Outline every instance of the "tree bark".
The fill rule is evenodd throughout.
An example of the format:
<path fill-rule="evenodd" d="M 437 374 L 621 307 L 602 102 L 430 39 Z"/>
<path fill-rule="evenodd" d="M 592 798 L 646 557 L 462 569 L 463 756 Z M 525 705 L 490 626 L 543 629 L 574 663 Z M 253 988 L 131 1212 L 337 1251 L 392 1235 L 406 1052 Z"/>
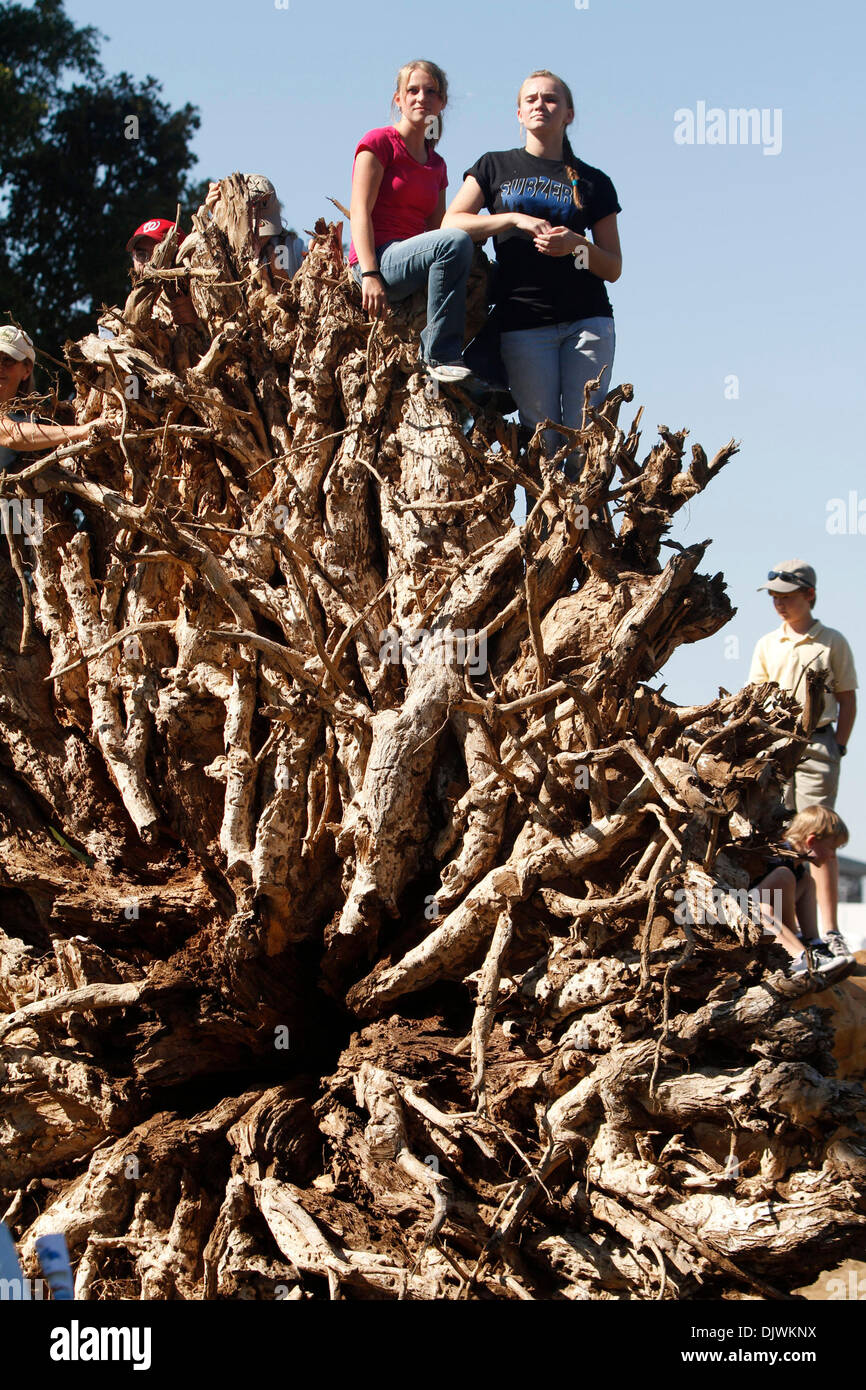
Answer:
<path fill-rule="evenodd" d="M 745 1292 L 781 1299 L 854 1249 L 866 1222 L 863 1088 L 833 1075 L 832 1036 L 816 995 L 796 1013 L 782 955 L 763 938 L 743 892 L 778 835 L 777 799 L 813 718 L 769 685 L 685 709 L 666 699 L 655 680 L 673 651 L 717 632 L 733 614 L 722 577 L 699 572 L 709 542 L 682 547 L 663 540 L 673 518 L 737 453 L 733 441 L 709 458 L 668 428 L 642 460 L 638 421 L 619 423 L 633 388 L 621 385 L 561 443 L 581 461 L 575 484 L 486 399 L 429 382 L 417 366 L 418 296 L 371 328 L 342 258 L 340 226 L 321 223 L 300 274 L 276 286 L 255 264 L 243 181 L 231 176 L 213 219 L 198 218 L 186 261 L 199 325 L 177 328 L 164 311 L 158 275 L 132 292 L 113 342 L 92 336 L 67 347 L 79 421 L 112 412 L 109 432 L 3 478 L 2 490 L 42 505 L 43 531 L 20 547 L 32 571 L 23 585 L 10 560 L 0 567 L 6 613 L 0 669 L 0 749 L 3 921 L 0 936 L 0 1204 L 28 1263 L 40 1232 L 65 1231 L 81 1298 L 692 1299 Z M 472 275 L 471 329 L 483 310 L 483 268 Z M 512 518 L 517 486 L 527 490 L 527 521 Z"/>

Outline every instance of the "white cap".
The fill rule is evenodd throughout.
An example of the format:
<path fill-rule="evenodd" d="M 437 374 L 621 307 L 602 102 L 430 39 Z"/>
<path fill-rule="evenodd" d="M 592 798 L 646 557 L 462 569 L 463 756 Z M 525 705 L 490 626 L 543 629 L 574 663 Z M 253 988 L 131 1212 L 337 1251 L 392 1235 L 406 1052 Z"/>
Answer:
<path fill-rule="evenodd" d="M 0 352 L 18 361 L 29 360 L 35 364 L 36 353 L 32 340 L 26 332 L 12 325 L 0 326 Z"/>

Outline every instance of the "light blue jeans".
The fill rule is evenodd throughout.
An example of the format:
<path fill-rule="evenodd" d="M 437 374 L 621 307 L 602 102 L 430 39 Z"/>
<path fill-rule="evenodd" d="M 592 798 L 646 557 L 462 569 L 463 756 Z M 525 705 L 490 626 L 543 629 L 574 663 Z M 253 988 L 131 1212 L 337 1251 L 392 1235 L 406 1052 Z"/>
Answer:
<path fill-rule="evenodd" d="M 389 302 L 397 302 L 427 284 L 428 299 L 426 328 L 421 333 L 422 355 L 424 361 L 434 365 L 461 363 L 465 331 L 466 287 L 474 252 L 474 243 L 467 233 L 458 229 L 437 229 L 411 238 L 389 242 L 375 248 Z M 357 264 L 352 267 L 356 281 L 361 284 L 361 266 Z"/>
<path fill-rule="evenodd" d="M 600 316 L 534 328 L 502 332 L 501 353 L 511 392 L 518 407 L 521 423 L 534 429 L 541 420 L 547 418 L 574 428 L 581 425 L 585 384 L 603 372 L 600 388 L 591 396 L 591 405 L 599 405 L 608 391 L 615 349 L 614 318 Z M 552 453 L 564 444 L 564 437 L 549 429 L 544 436 L 546 453 Z"/>

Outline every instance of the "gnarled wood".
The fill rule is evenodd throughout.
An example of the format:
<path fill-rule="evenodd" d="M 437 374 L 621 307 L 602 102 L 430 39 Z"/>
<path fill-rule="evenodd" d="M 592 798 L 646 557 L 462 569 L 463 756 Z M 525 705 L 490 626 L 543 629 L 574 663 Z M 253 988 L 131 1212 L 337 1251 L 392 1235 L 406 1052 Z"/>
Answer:
<path fill-rule="evenodd" d="M 741 1291 L 783 1298 L 862 1240 L 866 1186 L 862 1089 L 833 1077 L 832 1031 L 808 980 L 793 984 L 743 898 L 777 833 L 776 798 L 807 733 L 789 699 L 769 685 L 680 709 L 650 685 L 676 647 L 714 633 L 732 616 L 722 577 L 700 574 L 708 542 L 661 550 L 671 519 L 737 452 L 731 442 L 712 459 L 667 428 L 643 458 L 638 423 L 619 424 L 633 391 L 621 386 L 561 444 L 580 464 L 573 484 L 481 396 L 434 386 L 417 367 L 418 296 L 371 328 L 342 257 L 340 226 L 321 224 L 300 274 L 277 284 L 255 264 L 244 181 L 233 175 L 183 251 L 199 323 L 176 327 L 161 296 L 173 244 L 113 320 L 118 336 L 68 345 L 79 420 L 113 412 L 110 431 L 2 479 L 2 489 L 44 503 L 43 536 L 19 550 L 32 564 L 32 631 L 23 653 L 17 575 L 0 563 L 7 623 L 0 638 L 0 1077 L 0 1199 L 30 1267 L 37 1234 L 65 1230 L 82 1298 L 696 1298 Z M 522 526 L 512 519 L 515 483 L 526 485 L 531 511 Z M 471 285 L 474 317 L 485 290 L 479 266 Z"/>

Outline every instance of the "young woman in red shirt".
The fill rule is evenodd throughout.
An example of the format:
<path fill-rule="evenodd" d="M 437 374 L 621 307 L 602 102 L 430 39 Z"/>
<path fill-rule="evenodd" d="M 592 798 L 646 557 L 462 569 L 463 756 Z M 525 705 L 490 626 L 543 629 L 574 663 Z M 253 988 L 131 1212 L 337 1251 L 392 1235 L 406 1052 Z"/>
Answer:
<path fill-rule="evenodd" d="M 462 362 L 467 282 L 474 251 L 471 236 L 459 228 L 442 229 L 447 181 L 446 165 L 433 147 L 441 132 L 441 116 L 447 101 L 447 78 L 437 64 L 417 59 L 399 70 L 393 102 L 400 116 L 394 125 L 369 130 L 358 144 L 354 160 L 350 215 L 352 238 L 349 260 L 361 289 L 364 309 L 372 320 L 386 315 L 389 306 L 426 285 L 428 296 L 427 324 L 421 335 L 422 359 L 430 375 L 441 381 L 457 381 L 471 374 Z"/>

